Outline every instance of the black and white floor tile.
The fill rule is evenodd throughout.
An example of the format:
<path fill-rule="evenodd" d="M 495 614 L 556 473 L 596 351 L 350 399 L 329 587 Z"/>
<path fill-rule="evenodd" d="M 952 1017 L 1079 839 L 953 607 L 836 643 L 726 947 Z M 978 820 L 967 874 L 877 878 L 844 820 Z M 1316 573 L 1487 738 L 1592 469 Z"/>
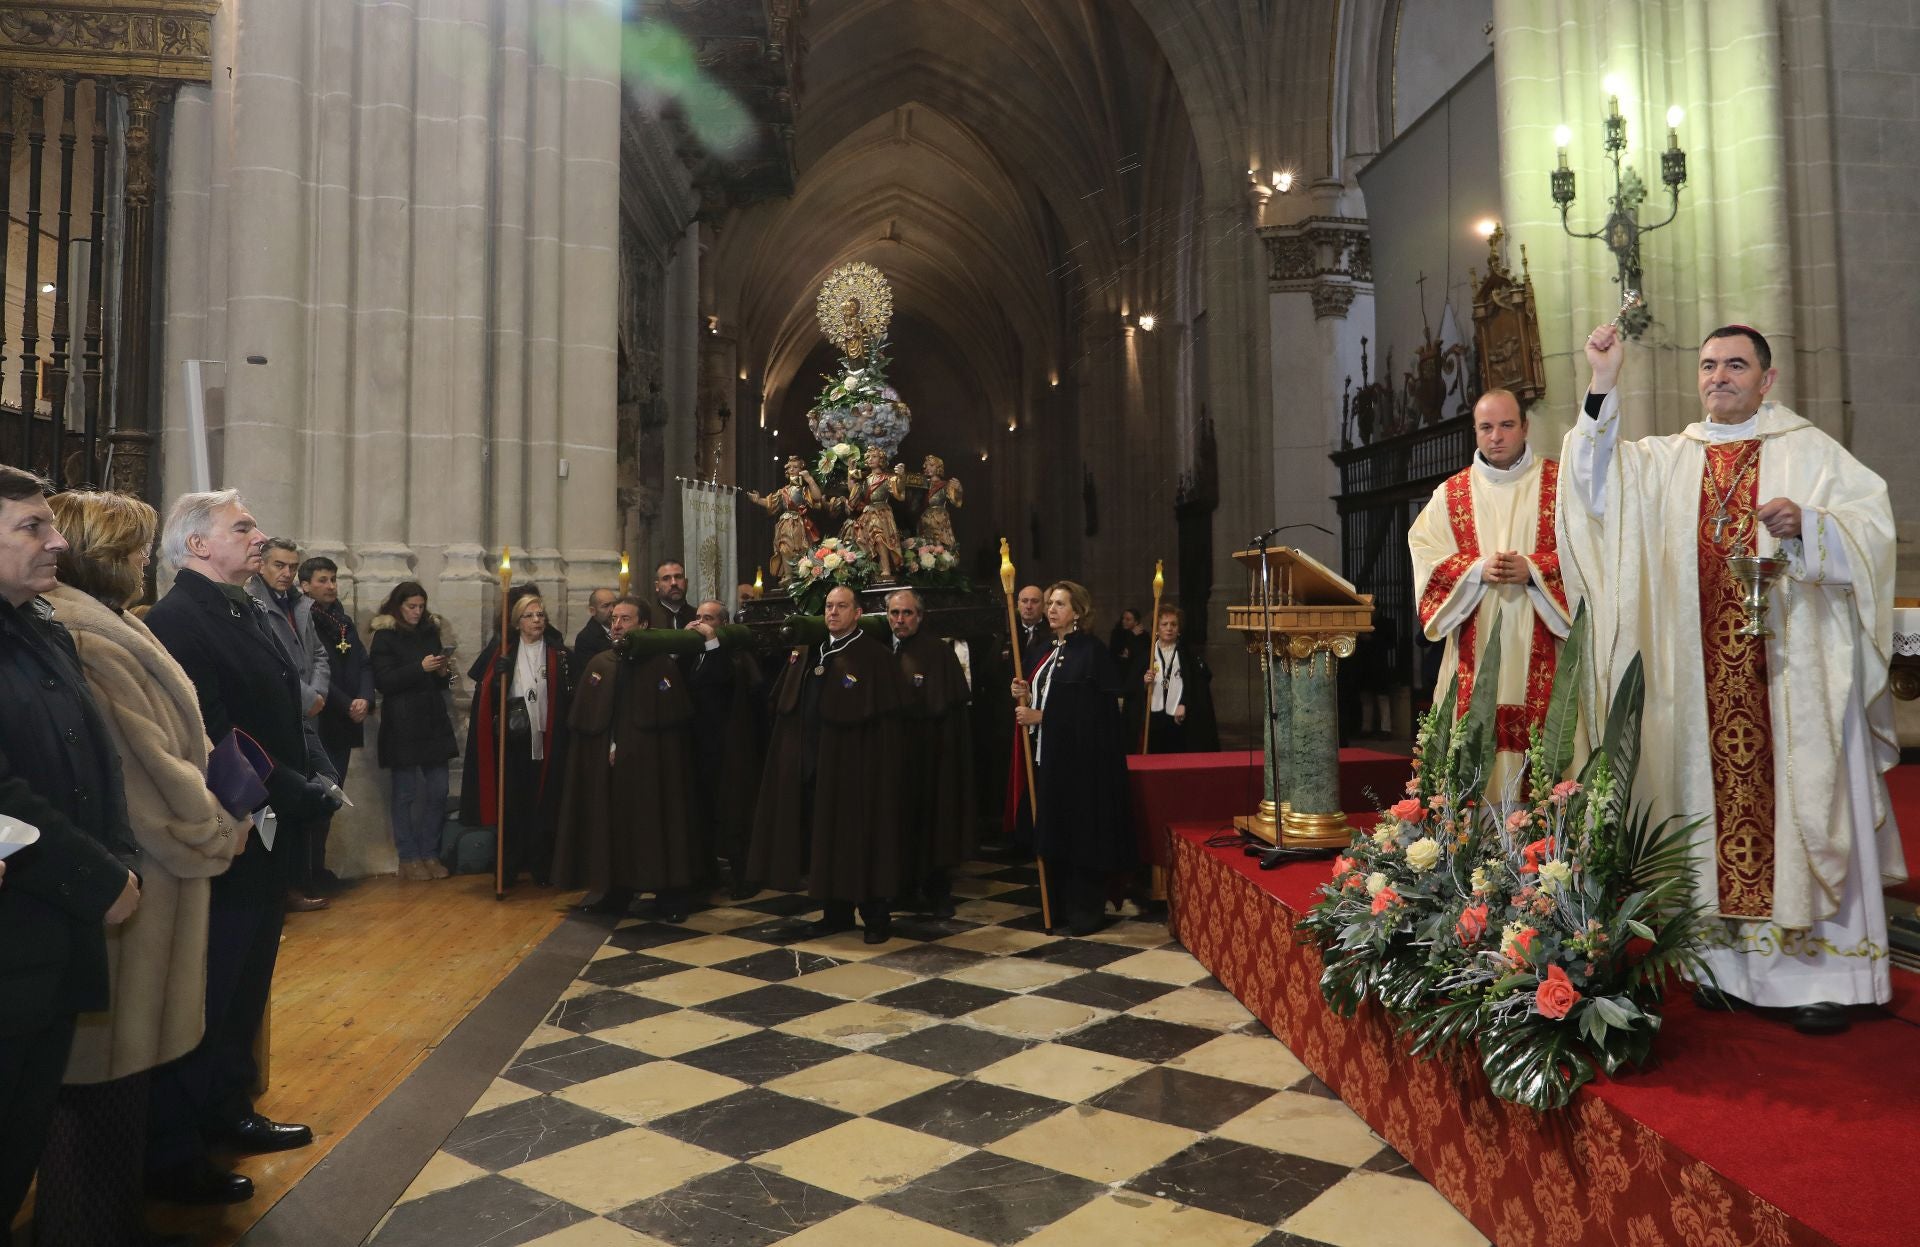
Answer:
<path fill-rule="evenodd" d="M 981 863 L 963 869 L 956 919 L 896 919 L 891 941 L 867 946 L 858 931 L 816 941 L 803 928 L 818 909 L 805 898 L 776 893 L 702 909 L 681 924 L 625 920 L 428 1163 L 372 1238 L 376 1247 L 754 1247 L 784 1241 L 807 1247 L 1151 1247 L 1381 1247 L 1485 1244 L 1481 1237 L 1153 922 L 1128 918 L 1084 940 L 1041 933 L 1032 868 Z"/>

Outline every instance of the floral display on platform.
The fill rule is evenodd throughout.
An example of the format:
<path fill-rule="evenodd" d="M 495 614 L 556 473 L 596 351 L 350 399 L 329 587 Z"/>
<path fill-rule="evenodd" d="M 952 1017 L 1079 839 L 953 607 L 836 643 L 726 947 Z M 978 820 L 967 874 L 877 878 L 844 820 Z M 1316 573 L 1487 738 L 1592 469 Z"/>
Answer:
<path fill-rule="evenodd" d="M 891 463 L 911 428 L 911 411 L 885 377 L 887 360 L 883 342 L 875 342 L 862 359 L 843 358 L 841 376 L 830 378 L 808 415 L 808 426 L 821 444 L 837 457 L 831 464 L 824 453 L 818 466 L 823 481 L 845 462 L 857 463 L 868 447 L 882 447 Z M 851 457 L 836 454 L 843 444 L 856 452 Z"/>
<path fill-rule="evenodd" d="M 796 560 L 794 576 L 788 590 L 798 614 L 819 614 L 823 611 L 827 594 L 833 587 L 844 586 L 857 591 L 865 588 L 874 578 L 876 567 L 873 558 L 857 545 L 828 537 Z"/>
<path fill-rule="evenodd" d="M 955 587 L 964 589 L 971 587 L 967 578 L 961 571 L 958 557 L 943 543 L 918 537 L 905 537 L 903 541 L 901 572 L 906 582 L 919 587 Z"/>
<path fill-rule="evenodd" d="M 1610 1074 L 1644 1064 L 1660 1025 L 1660 1003 L 1666 987 L 1682 978 L 1712 981 L 1699 955 L 1710 921 L 1695 899 L 1690 837 L 1699 824 L 1674 817 L 1655 822 L 1647 808 L 1631 804 L 1645 686 L 1637 657 L 1617 688 L 1603 736 L 1575 779 L 1563 779 L 1573 761 L 1588 626 L 1583 606 L 1563 649 L 1546 720 L 1530 744 L 1527 798 L 1487 799 L 1482 792 L 1494 757 L 1495 680 L 1477 682 L 1465 716 L 1453 721 L 1454 689 L 1421 722 L 1407 794 L 1334 860 L 1332 878 L 1300 925 L 1323 951 L 1322 995 L 1344 1017 L 1370 997 L 1389 1012 L 1418 1055 L 1473 1048 L 1496 1095 L 1535 1109 L 1561 1108 L 1598 1069 Z M 1498 670 L 1497 634 L 1482 661 L 1487 671 Z"/>

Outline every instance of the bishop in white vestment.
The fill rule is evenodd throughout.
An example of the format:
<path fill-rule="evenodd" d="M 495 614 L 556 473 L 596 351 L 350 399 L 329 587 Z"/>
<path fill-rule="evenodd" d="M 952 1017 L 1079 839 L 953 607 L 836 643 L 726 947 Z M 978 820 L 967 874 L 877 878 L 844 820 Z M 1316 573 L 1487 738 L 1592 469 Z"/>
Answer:
<path fill-rule="evenodd" d="M 1496 758 L 1484 790 L 1494 799 L 1519 798 L 1531 731 L 1544 723 L 1561 639 L 1568 634 L 1571 617 L 1561 575 L 1554 518 L 1559 464 L 1532 454 L 1526 442 L 1527 422 L 1514 395 L 1502 388 L 1484 393 L 1473 410 L 1477 449 L 1472 465 L 1449 478 L 1435 493 L 1408 533 L 1416 601 L 1426 637 L 1446 644 L 1435 697 L 1442 697 L 1457 672 L 1459 684 L 1454 714 L 1465 713 L 1476 680 L 1497 678 Z M 1500 671 L 1481 671 L 1480 658 L 1496 629 L 1500 636 Z"/>
<path fill-rule="evenodd" d="M 1633 655 L 1642 655 L 1647 692 L 1635 799 L 1651 802 L 1653 815 L 1704 819 L 1695 852 L 1701 896 L 1722 919 L 1707 960 L 1720 990 L 1737 1001 L 1795 1009 L 1794 1024 L 1813 1033 L 1845 1028 L 1844 1006 L 1890 999 L 1889 951 L 1882 885 L 1906 876 L 1883 775 L 1899 758 L 1888 691 L 1895 532 L 1886 484 L 1826 433 L 1765 397 L 1776 375 L 1764 337 L 1743 325 L 1716 330 L 1701 347 L 1698 384 L 1707 418 L 1677 434 L 1619 442 L 1620 398 L 1614 389 L 1625 348 L 1613 326 L 1601 326 L 1587 341 L 1595 376 L 1585 411 L 1565 442 L 1560 536 L 1569 593 L 1588 602 L 1592 626 L 1596 718 Z M 1739 637 L 1746 615 L 1726 558 L 1736 549 L 1786 557 L 1786 574 L 1769 594 L 1771 639 Z"/>

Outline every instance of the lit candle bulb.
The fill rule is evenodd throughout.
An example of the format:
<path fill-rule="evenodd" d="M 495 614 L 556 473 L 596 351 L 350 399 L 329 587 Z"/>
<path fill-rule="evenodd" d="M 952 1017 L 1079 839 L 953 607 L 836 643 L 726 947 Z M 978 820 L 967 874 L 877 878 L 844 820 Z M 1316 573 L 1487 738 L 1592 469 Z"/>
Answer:
<path fill-rule="evenodd" d="M 1571 138 L 1571 128 L 1563 124 L 1556 127 L 1554 134 L 1554 142 L 1557 149 L 1559 169 L 1564 170 L 1568 168 L 1568 150 Z"/>
<path fill-rule="evenodd" d="M 1684 110 L 1678 105 L 1673 105 L 1668 109 L 1666 118 L 1669 129 L 1669 150 L 1679 150 L 1679 145 L 1677 139 L 1677 128 L 1684 118 Z"/>

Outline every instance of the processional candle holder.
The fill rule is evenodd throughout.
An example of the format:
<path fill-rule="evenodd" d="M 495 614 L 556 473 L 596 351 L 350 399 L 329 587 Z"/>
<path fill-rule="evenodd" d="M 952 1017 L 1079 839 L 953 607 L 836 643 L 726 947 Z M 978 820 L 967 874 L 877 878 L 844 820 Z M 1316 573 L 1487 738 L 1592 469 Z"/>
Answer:
<path fill-rule="evenodd" d="M 1775 635 L 1766 621 L 1768 607 L 1767 593 L 1786 571 L 1788 561 L 1781 556 L 1749 554 L 1742 545 L 1726 557 L 1729 569 L 1742 590 L 1742 603 L 1748 621 L 1733 634 L 1745 638 L 1769 638 Z"/>

